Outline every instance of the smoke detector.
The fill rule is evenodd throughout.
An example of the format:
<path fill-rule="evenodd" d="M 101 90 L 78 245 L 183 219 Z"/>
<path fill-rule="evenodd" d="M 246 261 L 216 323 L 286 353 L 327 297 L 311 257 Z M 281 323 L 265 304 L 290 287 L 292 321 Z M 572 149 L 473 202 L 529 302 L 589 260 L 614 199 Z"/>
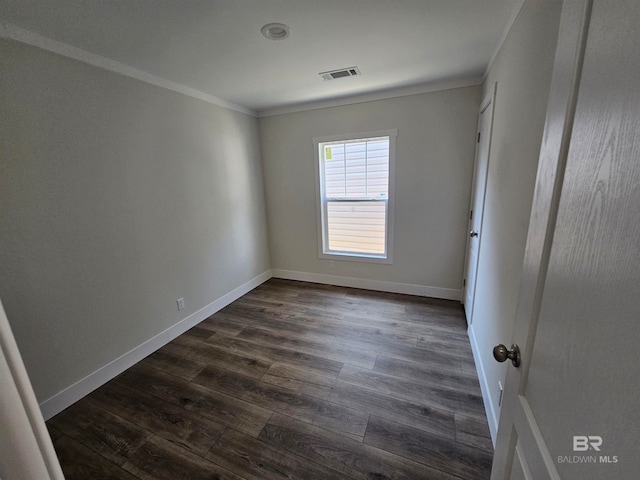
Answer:
<path fill-rule="evenodd" d="M 287 25 L 280 23 L 271 23 L 263 26 L 261 29 L 262 34 L 268 39 L 273 40 L 280 40 L 288 38 L 290 35 L 290 29 Z"/>
<path fill-rule="evenodd" d="M 318 73 L 325 80 L 331 80 L 340 78 L 356 76 L 361 75 L 361 73 L 358 68 L 359 67 L 353 66 L 355 67 L 351 67 L 330 71 Z"/>

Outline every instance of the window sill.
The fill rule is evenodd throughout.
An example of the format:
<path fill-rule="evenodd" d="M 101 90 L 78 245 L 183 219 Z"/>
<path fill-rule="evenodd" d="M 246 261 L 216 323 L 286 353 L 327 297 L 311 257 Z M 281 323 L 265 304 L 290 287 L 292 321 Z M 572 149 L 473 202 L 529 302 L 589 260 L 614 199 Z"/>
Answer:
<path fill-rule="evenodd" d="M 319 258 L 329 260 L 361 262 L 364 263 L 389 264 L 393 263 L 392 259 L 390 255 L 386 257 L 363 254 L 352 253 L 330 252 L 329 253 L 325 252 L 319 254 Z"/>

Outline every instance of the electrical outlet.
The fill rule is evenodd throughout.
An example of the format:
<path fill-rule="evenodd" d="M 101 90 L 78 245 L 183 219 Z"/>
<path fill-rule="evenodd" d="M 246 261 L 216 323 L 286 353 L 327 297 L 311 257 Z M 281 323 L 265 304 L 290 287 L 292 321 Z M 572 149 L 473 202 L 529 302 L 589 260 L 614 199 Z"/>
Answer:
<path fill-rule="evenodd" d="M 498 381 L 499 391 L 499 397 L 498 406 L 501 406 L 502 401 L 503 397 L 503 386 L 501 382 L 502 381 Z"/>
<path fill-rule="evenodd" d="M 184 309 L 184 298 L 179 298 L 177 301 L 177 307 L 179 311 L 183 309 Z"/>
<path fill-rule="evenodd" d="M 329 260 L 328 263 L 329 268 L 334 268 L 335 265 L 333 260 Z"/>

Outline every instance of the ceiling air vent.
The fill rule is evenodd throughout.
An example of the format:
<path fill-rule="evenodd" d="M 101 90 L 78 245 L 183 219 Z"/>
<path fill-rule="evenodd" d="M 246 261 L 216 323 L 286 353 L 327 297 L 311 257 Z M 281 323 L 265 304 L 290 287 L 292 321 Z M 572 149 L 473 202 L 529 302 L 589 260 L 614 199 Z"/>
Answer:
<path fill-rule="evenodd" d="M 331 80 L 339 78 L 355 76 L 361 75 L 358 67 L 352 67 L 346 68 L 330 71 L 318 73 L 325 80 Z"/>

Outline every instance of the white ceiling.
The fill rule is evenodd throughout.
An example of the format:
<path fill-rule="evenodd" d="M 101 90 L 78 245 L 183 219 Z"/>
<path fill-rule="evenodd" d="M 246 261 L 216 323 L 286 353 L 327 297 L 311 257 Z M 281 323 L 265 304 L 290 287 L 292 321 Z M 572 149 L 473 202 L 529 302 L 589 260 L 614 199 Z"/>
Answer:
<path fill-rule="evenodd" d="M 258 112 L 288 105 L 366 94 L 391 89 L 481 77 L 523 0 L 49 0 L 1 0 L 0 19 L 5 26 L 11 25 L 116 61 L 153 75 Z M 291 29 L 290 39 L 276 41 L 264 39 L 260 30 L 263 25 L 272 22 L 286 23 Z M 324 81 L 317 73 L 357 65 L 363 76 Z"/>

